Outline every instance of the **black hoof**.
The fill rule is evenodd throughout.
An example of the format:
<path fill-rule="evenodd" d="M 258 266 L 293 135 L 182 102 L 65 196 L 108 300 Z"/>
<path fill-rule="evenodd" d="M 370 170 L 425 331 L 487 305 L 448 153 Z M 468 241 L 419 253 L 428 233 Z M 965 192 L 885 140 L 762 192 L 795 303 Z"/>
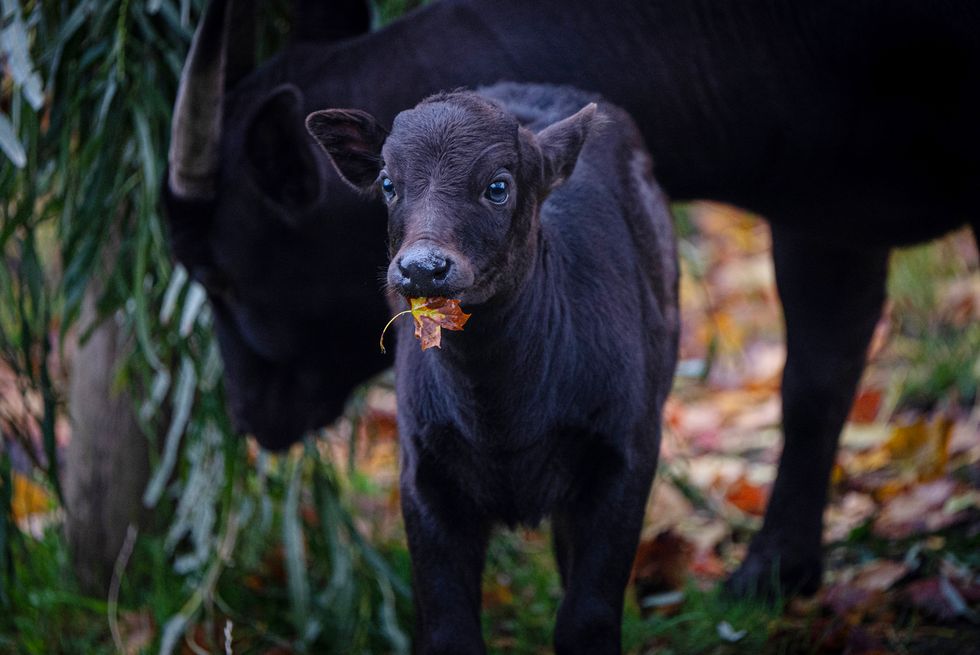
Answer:
<path fill-rule="evenodd" d="M 793 596 L 809 596 L 817 592 L 821 586 L 822 572 L 822 565 L 819 558 L 798 558 L 764 555 L 750 550 L 744 562 L 725 582 L 723 588 L 725 594 L 731 597 L 742 599 L 756 599 L 771 603 L 779 603 Z"/>

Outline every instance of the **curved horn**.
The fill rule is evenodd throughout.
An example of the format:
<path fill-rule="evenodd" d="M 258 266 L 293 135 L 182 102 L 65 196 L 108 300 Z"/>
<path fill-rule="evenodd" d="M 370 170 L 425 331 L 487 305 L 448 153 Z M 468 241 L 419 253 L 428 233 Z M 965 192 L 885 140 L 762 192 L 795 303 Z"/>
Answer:
<path fill-rule="evenodd" d="M 236 77 L 243 75 L 244 63 L 253 57 L 254 43 L 244 44 L 245 37 L 254 42 L 254 31 L 250 35 L 247 28 L 255 23 L 247 16 L 238 16 L 233 1 L 216 0 L 209 5 L 195 33 L 181 76 L 172 121 L 168 182 L 172 193 L 179 198 L 202 200 L 211 199 L 215 196 L 221 135 L 224 91 L 228 70 Z M 230 29 L 233 24 L 239 29 L 239 23 L 246 27 L 238 33 L 246 36 L 230 36 Z M 252 1 L 245 0 L 244 4 L 251 10 Z M 229 49 L 233 60 L 229 62 Z"/>

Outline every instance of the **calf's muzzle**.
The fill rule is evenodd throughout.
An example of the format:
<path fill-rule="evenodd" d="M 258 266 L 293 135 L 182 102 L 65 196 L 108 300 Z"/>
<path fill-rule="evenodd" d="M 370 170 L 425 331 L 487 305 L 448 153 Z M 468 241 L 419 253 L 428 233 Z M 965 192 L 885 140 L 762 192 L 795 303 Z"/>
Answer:
<path fill-rule="evenodd" d="M 472 274 L 467 275 L 467 268 L 460 264 L 458 257 L 435 243 L 422 241 L 404 248 L 393 258 L 388 270 L 388 280 L 390 287 L 403 296 L 413 297 L 454 296 L 472 284 Z"/>

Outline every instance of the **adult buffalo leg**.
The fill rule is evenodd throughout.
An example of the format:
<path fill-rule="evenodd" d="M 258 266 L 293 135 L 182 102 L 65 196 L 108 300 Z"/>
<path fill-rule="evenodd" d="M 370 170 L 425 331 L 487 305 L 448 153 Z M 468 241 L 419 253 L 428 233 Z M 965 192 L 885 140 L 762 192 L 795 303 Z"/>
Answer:
<path fill-rule="evenodd" d="M 737 595 L 758 595 L 771 597 L 776 593 L 813 593 L 820 585 L 822 570 L 821 540 L 823 512 L 840 433 L 849 410 L 865 364 L 866 352 L 880 314 L 885 294 L 888 249 L 872 249 L 854 245 L 831 245 L 774 225 L 772 229 L 776 282 L 784 310 L 787 345 L 787 357 L 782 384 L 784 446 L 762 529 L 753 539 L 745 561 L 727 582 L 727 590 Z"/>

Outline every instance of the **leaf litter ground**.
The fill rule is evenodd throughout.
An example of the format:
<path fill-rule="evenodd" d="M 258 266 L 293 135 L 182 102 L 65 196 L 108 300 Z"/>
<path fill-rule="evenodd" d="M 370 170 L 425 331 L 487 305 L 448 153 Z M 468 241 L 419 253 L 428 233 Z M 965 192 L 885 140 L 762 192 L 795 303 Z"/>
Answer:
<path fill-rule="evenodd" d="M 980 652 L 980 412 L 975 401 L 980 345 L 980 281 L 972 238 L 966 231 L 896 257 L 890 283 L 890 302 L 877 331 L 869 365 L 843 437 L 826 514 L 827 570 L 824 587 L 816 596 L 771 607 L 721 598 L 716 586 L 742 559 L 750 536 L 760 524 L 779 451 L 779 375 L 785 356 L 765 224 L 715 204 L 682 207 L 681 224 L 691 225 L 681 244 L 683 329 L 679 373 L 666 409 L 661 471 L 653 488 L 624 620 L 624 644 L 628 653 L 848 653 L 855 655 L 928 652 L 934 655 Z M 334 462 L 345 462 L 357 530 L 387 553 L 395 568 L 407 576 L 407 557 L 398 506 L 395 401 L 389 382 L 364 389 L 349 415 L 317 441 Z M 490 650 L 497 653 L 548 653 L 560 588 L 546 528 L 498 534 L 491 543 L 484 583 L 485 631 Z M 41 537 L 53 520 L 51 494 L 15 471 L 12 508 L 22 531 Z M 243 573 L 246 591 L 259 597 L 284 585 L 284 550 L 266 552 L 261 567 Z M 121 635 L 134 653 L 160 636 L 146 609 L 121 613 Z M 0 394 L 6 420 L 17 419 L 16 394 Z M 272 649 L 247 652 L 291 653 L 288 641 Z M 301 504 L 304 521 L 313 521 L 313 509 Z"/>
<path fill-rule="evenodd" d="M 832 481 L 825 531 L 827 568 L 824 587 L 815 597 L 783 603 L 777 608 L 727 601 L 714 588 L 741 561 L 751 534 L 758 528 L 775 472 L 780 444 L 779 379 L 785 351 L 765 223 L 725 207 L 696 203 L 682 212 L 694 229 L 682 240 L 682 293 L 683 328 L 679 374 L 666 410 L 661 469 L 654 486 L 630 592 L 624 637 L 628 652 L 725 653 L 958 653 L 980 652 L 980 410 L 959 379 L 980 378 L 980 281 L 972 236 L 966 231 L 894 259 L 888 306 L 876 332 L 871 359 L 844 434 Z M 491 547 L 484 591 L 486 637 L 493 652 L 546 653 L 560 592 L 546 529 L 498 535 Z M 380 541 L 401 539 L 397 497 L 394 398 L 389 390 L 374 388 L 359 430 L 358 470 L 373 490 L 359 501 L 364 528 Z M 958 349 L 967 353 L 957 364 L 963 371 L 945 372 L 946 360 Z M 931 291 L 905 287 L 903 280 L 928 278 Z M 938 357 L 929 350 L 945 338 Z"/>

